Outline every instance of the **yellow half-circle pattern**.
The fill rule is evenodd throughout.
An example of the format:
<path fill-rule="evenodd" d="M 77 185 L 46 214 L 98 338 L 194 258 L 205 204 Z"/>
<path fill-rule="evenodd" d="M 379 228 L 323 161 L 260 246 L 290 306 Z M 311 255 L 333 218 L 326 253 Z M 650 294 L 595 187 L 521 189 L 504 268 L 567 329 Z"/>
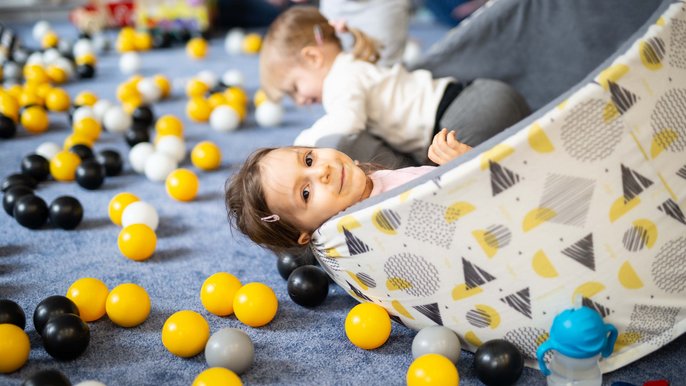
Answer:
<path fill-rule="evenodd" d="M 580 295 L 586 298 L 590 298 L 605 289 L 605 287 L 602 283 L 594 281 L 589 281 L 577 287 L 574 292 L 572 298 L 572 302 L 574 302 L 576 298 Z"/>
<path fill-rule="evenodd" d="M 388 227 L 384 224 L 385 220 L 384 214 L 382 213 L 381 209 L 377 209 L 372 216 L 372 222 L 376 229 L 383 233 L 390 235 L 394 235 L 397 234 L 396 230 Z"/>
<path fill-rule="evenodd" d="M 625 203 L 624 195 L 619 197 L 619 198 L 615 200 L 610 209 L 609 218 L 612 223 L 624 215 L 637 206 L 640 202 L 639 196 L 637 196 Z"/>
<path fill-rule="evenodd" d="M 604 123 L 608 124 L 620 116 L 620 114 L 616 106 L 613 102 L 608 102 L 604 107 L 602 116 Z"/>
<path fill-rule="evenodd" d="M 498 249 L 498 242 L 491 232 L 484 230 L 475 230 L 471 232 L 477 242 L 487 256 L 491 258 L 497 253 Z"/>
<path fill-rule="evenodd" d="M 408 200 L 410 196 L 411 190 L 409 190 L 404 192 L 399 195 L 399 200 L 401 203 L 406 201 Z"/>
<path fill-rule="evenodd" d="M 463 217 L 472 212 L 476 209 L 473 205 L 467 202 L 461 201 L 463 202 L 457 202 L 448 207 L 445 212 L 444 217 L 446 222 L 450 224 L 451 223 L 458 220 Z"/>
<path fill-rule="evenodd" d="M 361 225 L 358 220 L 353 217 L 352 215 L 342 217 L 338 222 L 337 225 L 337 229 L 339 233 L 343 233 L 343 228 L 350 230 L 361 227 Z"/>
<path fill-rule="evenodd" d="M 669 146 L 679 139 L 679 133 L 674 130 L 669 128 L 665 128 L 654 134 L 652 138 L 651 145 L 651 156 L 654 160 L 665 148 Z"/>
<path fill-rule="evenodd" d="M 554 147 L 552 143 L 542 128 L 538 123 L 535 123 L 530 126 L 528 133 L 528 142 L 532 149 L 540 153 L 549 153 L 554 151 Z"/>
<path fill-rule="evenodd" d="M 508 145 L 501 143 L 486 151 L 481 154 L 481 163 L 480 165 L 482 170 L 485 170 L 489 168 L 489 161 L 500 162 L 501 160 L 514 153 L 514 148 Z"/>
<path fill-rule="evenodd" d="M 534 271 L 540 276 L 544 278 L 551 278 L 556 277 L 559 275 L 557 271 L 543 250 L 538 250 L 534 255 L 532 259 L 532 267 Z"/>
<path fill-rule="evenodd" d="M 480 347 L 482 345 L 482 341 L 478 338 L 474 332 L 470 330 L 465 333 L 464 338 L 469 344 L 476 347 Z"/>
<path fill-rule="evenodd" d="M 336 248 L 329 248 L 325 250 L 325 254 L 329 257 L 333 258 L 342 256 L 339 253 Z"/>
<path fill-rule="evenodd" d="M 391 303 L 392 307 L 400 314 L 406 318 L 414 320 L 414 318 L 400 302 L 394 299 Z"/>
<path fill-rule="evenodd" d="M 652 248 L 657 240 L 658 236 L 658 231 L 656 225 L 651 221 L 647 219 L 636 219 L 632 224 L 636 227 L 641 229 L 645 231 L 647 235 L 646 244 L 647 248 Z"/>
<path fill-rule="evenodd" d="M 629 346 L 639 341 L 641 337 L 640 333 L 633 331 L 629 332 L 619 333 L 614 346 L 613 351 L 615 353 L 619 352 L 625 347 Z"/>
<path fill-rule="evenodd" d="M 615 64 L 602 71 L 598 76 L 596 80 L 601 86 L 604 90 L 609 91 L 609 86 L 608 81 L 611 81 L 615 83 L 621 78 L 629 71 L 629 66 L 622 64 Z"/>
<path fill-rule="evenodd" d="M 562 110 L 566 107 L 568 100 L 569 99 L 566 99 L 564 100 L 556 106 L 558 108 L 556 109 Z"/>
<path fill-rule="evenodd" d="M 482 288 L 477 286 L 470 289 L 467 288 L 465 282 L 457 285 L 453 288 L 452 297 L 455 301 L 464 299 L 478 294 L 484 291 Z"/>
<path fill-rule="evenodd" d="M 493 308 L 487 305 L 480 304 L 476 304 L 474 309 L 481 311 L 489 316 L 490 321 L 489 326 L 491 329 L 495 329 L 499 326 L 501 319 L 499 313 Z"/>
<path fill-rule="evenodd" d="M 387 279 L 386 284 L 387 289 L 391 291 L 408 289 L 413 287 L 413 285 L 409 280 L 402 278 L 396 277 L 392 277 Z"/>
<path fill-rule="evenodd" d="M 662 17 L 659 17 L 655 24 L 659 26 L 663 26 L 665 25 L 665 21 L 664 17 L 660 16 Z"/>
<path fill-rule="evenodd" d="M 639 46 L 639 54 L 642 64 L 648 69 L 654 71 L 658 70 L 662 67 L 662 63 L 659 61 L 656 62 L 650 59 L 651 57 L 657 59 L 656 56 L 657 56 L 653 47 L 645 41 L 640 41 Z"/>
<path fill-rule="evenodd" d="M 535 208 L 527 213 L 524 218 L 522 225 L 523 232 L 527 232 L 531 230 L 545 222 L 548 221 L 556 216 L 556 212 L 554 210 L 547 208 Z"/>
<path fill-rule="evenodd" d="M 630 263 L 626 260 L 621 266 L 618 273 L 618 277 L 620 284 L 624 287 L 628 289 L 638 289 L 643 287 L 644 285 L 642 281 Z"/>
<path fill-rule="evenodd" d="M 369 287 L 360 280 L 359 279 L 356 274 L 350 271 L 346 271 L 348 274 L 355 282 L 359 286 L 365 291 L 369 289 Z"/>

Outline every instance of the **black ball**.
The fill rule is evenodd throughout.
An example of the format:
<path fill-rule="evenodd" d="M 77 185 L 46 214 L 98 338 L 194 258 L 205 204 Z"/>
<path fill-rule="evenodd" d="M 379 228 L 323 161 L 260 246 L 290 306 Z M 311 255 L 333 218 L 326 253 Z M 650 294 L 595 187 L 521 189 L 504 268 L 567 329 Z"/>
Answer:
<path fill-rule="evenodd" d="M 192 37 L 191 33 L 188 29 L 184 28 L 183 28 L 176 30 L 173 35 L 174 39 L 175 39 L 180 42 L 185 43 L 189 41 Z"/>
<path fill-rule="evenodd" d="M 308 250 L 299 254 L 285 253 L 277 255 L 277 270 L 284 280 L 288 280 L 289 276 L 296 268 L 307 265 L 315 265 L 315 259 L 311 252 Z"/>
<path fill-rule="evenodd" d="M 133 111 L 132 116 L 133 122 L 138 124 L 147 127 L 151 126 L 154 121 L 154 114 L 151 107 L 146 105 L 141 105 Z"/>
<path fill-rule="evenodd" d="M 55 369 L 48 369 L 46 370 L 42 370 L 32 375 L 23 382 L 21 386 L 72 386 L 72 384 L 66 375 L 59 371 Z"/>
<path fill-rule="evenodd" d="M 90 331 L 88 326 L 78 315 L 72 314 L 62 314 L 50 318 L 43 329 L 42 337 L 45 350 L 53 357 L 59 360 L 71 360 L 76 358 L 82 354 L 87 348 L 90 340 Z"/>
<path fill-rule="evenodd" d="M 35 195 L 32 194 L 23 196 L 16 201 L 13 211 L 14 217 L 20 225 L 32 229 L 37 229 L 44 225 L 48 217 L 48 209 L 47 205 L 43 199 Z"/>
<path fill-rule="evenodd" d="M 3 208 L 10 216 L 14 216 L 14 208 L 18 199 L 24 196 L 34 194 L 33 190 L 23 185 L 18 185 L 12 187 L 5 192 L 3 198 Z"/>
<path fill-rule="evenodd" d="M 97 162 L 105 167 L 106 176 L 115 176 L 121 173 L 123 166 L 123 161 L 121 155 L 115 150 L 109 149 L 100 151 L 96 157 Z"/>
<path fill-rule="evenodd" d="M 71 105 L 68 110 L 68 120 L 71 127 L 73 124 L 73 115 L 76 110 L 81 107 L 83 107 L 82 105 L 74 104 L 75 105 Z"/>
<path fill-rule="evenodd" d="M 311 265 L 297 267 L 290 275 L 288 279 L 288 283 L 287 287 L 290 298 L 296 303 L 305 307 L 315 307 L 321 304 L 326 298 L 328 294 L 328 288 L 329 282 L 327 274 L 319 268 Z"/>
<path fill-rule="evenodd" d="M 63 229 L 68 230 L 74 229 L 82 220 L 84 211 L 82 205 L 76 198 L 69 196 L 62 196 L 57 198 L 50 204 L 49 211 L 49 215 L 51 223 L 56 226 Z"/>
<path fill-rule="evenodd" d="M 0 114 L 0 139 L 8 139 L 14 137 L 17 131 L 16 124 L 12 119 L 4 115 Z"/>
<path fill-rule="evenodd" d="M 89 146 L 82 144 L 77 144 L 72 146 L 69 150 L 71 152 L 77 155 L 83 161 L 94 158 L 94 154 L 92 150 Z"/>
<path fill-rule="evenodd" d="M 2 192 L 6 192 L 9 188 L 18 185 L 22 185 L 27 187 L 31 189 L 35 189 L 37 185 L 37 181 L 32 177 L 28 175 L 24 174 L 15 173 L 8 176 L 3 180 L 0 186 Z"/>
<path fill-rule="evenodd" d="M 171 47 L 172 43 L 172 39 L 170 34 L 168 32 L 160 31 L 159 32 L 153 33 L 153 39 L 152 44 L 154 48 L 167 48 Z"/>
<path fill-rule="evenodd" d="M 80 79 L 90 79 L 94 77 L 95 75 L 95 68 L 93 65 L 89 64 L 80 64 L 76 66 L 76 71 Z"/>
<path fill-rule="evenodd" d="M 479 380 L 488 386 L 504 386 L 514 384 L 519 378 L 523 370 L 524 362 L 522 355 L 516 347 L 511 343 L 502 339 L 495 339 L 487 342 L 481 345 L 476 352 L 474 356 L 474 363 L 475 371 Z"/>
<path fill-rule="evenodd" d="M 22 174 L 30 175 L 38 182 L 46 180 L 50 174 L 50 170 L 49 161 L 41 155 L 35 154 L 29 154 L 22 159 L 21 166 Z"/>
<path fill-rule="evenodd" d="M 93 190 L 99 188 L 104 182 L 106 174 L 105 166 L 101 164 L 94 159 L 87 159 L 78 166 L 76 170 L 76 182 L 82 187 L 86 189 Z"/>
<path fill-rule="evenodd" d="M 139 143 L 144 142 L 150 142 L 150 135 L 147 129 L 139 130 L 135 130 L 131 129 L 127 131 L 125 137 L 126 141 L 129 146 L 132 147 Z"/>
<path fill-rule="evenodd" d="M 50 319 L 56 316 L 64 314 L 71 314 L 80 315 L 78 308 L 74 302 L 65 296 L 57 295 L 53 295 L 41 301 L 36 307 L 33 314 L 34 327 L 37 332 L 42 335 L 44 327 Z"/>
<path fill-rule="evenodd" d="M 26 321 L 25 314 L 22 308 L 15 302 L 11 300 L 7 299 L 0 299 L 0 324 L 12 324 L 17 326 L 22 329 L 26 328 L 25 327 Z"/>
<path fill-rule="evenodd" d="M 131 130 L 138 131 L 147 131 L 150 129 L 151 125 L 151 124 L 141 122 L 133 121 L 132 123 Z"/>

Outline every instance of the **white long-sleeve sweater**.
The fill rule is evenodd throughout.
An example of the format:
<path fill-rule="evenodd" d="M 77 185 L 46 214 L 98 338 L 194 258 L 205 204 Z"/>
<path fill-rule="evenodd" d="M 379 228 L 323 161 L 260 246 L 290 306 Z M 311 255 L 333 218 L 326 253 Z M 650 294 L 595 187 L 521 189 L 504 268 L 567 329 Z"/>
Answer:
<path fill-rule="evenodd" d="M 324 80 L 322 102 L 326 115 L 315 122 L 312 127 L 301 132 L 293 143 L 297 146 L 315 146 L 318 139 L 331 135 L 356 134 L 366 129 L 375 135 L 383 139 L 396 150 L 414 155 L 418 159 L 426 159 L 425 152 L 431 142 L 437 109 L 446 87 L 453 80 L 449 78 L 432 79 L 431 72 L 424 70 L 409 72 L 399 65 L 388 68 L 379 66 L 360 60 L 355 60 L 351 54 L 341 53 L 336 57 L 331 69 Z"/>

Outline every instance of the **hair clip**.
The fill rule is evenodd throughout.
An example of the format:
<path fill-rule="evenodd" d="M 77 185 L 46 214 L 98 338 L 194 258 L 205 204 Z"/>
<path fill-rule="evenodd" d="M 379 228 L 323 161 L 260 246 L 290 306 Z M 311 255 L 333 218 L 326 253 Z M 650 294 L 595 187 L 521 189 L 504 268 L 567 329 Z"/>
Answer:
<path fill-rule="evenodd" d="M 279 215 L 275 214 L 273 214 L 269 216 L 262 217 L 259 219 L 265 222 L 275 222 L 280 220 L 280 219 Z"/>
<path fill-rule="evenodd" d="M 313 29 L 315 40 L 319 46 L 323 45 L 323 35 L 322 30 L 319 24 L 315 24 L 313 27 Z"/>

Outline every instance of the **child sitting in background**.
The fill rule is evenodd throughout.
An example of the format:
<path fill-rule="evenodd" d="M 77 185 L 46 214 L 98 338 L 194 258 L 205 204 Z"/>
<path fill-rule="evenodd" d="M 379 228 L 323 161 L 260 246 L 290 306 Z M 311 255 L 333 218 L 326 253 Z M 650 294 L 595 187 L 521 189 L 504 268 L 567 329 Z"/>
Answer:
<path fill-rule="evenodd" d="M 298 136 L 293 143 L 297 146 L 314 146 L 324 137 L 357 134 L 365 130 L 382 139 L 396 151 L 411 155 L 418 164 L 428 163 L 427 152 L 432 138 L 442 128 L 459 131 L 457 140 L 469 146 L 475 146 L 525 117 L 529 111 L 524 99 L 506 84 L 494 80 L 478 79 L 470 84 L 464 85 L 450 78 L 433 79 L 427 70 L 408 72 L 400 65 L 387 68 L 373 64 L 378 55 L 374 42 L 359 30 L 349 29 L 356 39 L 352 54 L 343 52 L 335 30 L 316 8 L 296 6 L 287 10 L 272 23 L 264 40 L 260 58 L 260 75 L 262 87 L 271 99 L 277 100 L 288 94 L 299 105 L 322 103 L 326 114 Z"/>

